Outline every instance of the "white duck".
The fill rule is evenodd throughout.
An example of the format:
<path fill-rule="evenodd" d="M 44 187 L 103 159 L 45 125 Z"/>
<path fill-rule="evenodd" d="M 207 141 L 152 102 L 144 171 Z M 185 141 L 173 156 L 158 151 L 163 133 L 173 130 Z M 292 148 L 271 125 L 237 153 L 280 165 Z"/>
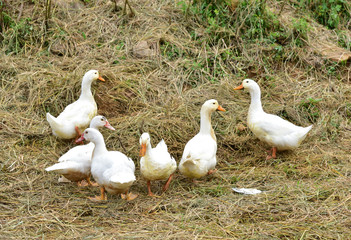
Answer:
<path fill-rule="evenodd" d="M 217 110 L 222 111 L 226 111 L 218 104 L 217 100 L 212 99 L 206 101 L 202 106 L 200 114 L 201 114 L 200 127 L 200 132 L 191 139 L 186 145 L 179 165 L 179 169 L 182 174 L 189 178 L 193 179 L 202 177 L 207 174 L 211 174 L 217 170 L 215 170 L 216 162 L 216 156 L 217 146 L 216 137 L 213 129 L 211 125 L 211 113 Z"/>
<path fill-rule="evenodd" d="M 94 143 L 95 145 L 92 156 L 91 171 L 92 175 L 97 183 L 99 184 L 101 191 L 101 196 L 97 196 L 89 199 L 96 201 L 108 200 L 105 191 L 114 194 L 121 193 L 122 198 L 127 198 L 127 200 L 132 200 L 138 196 L 128 192 L 130 187 L 136 179 L 134 174 L 135 170 L 135 166 L 133 160 L 129 158 L 121 152 L 117 151 L 108 151 L 105 144 L 104 139 L 101 133 L 97 130 L 92 128 L 87 128 L 83 133 L 77 141 L 87 140 Z"/>
<path fill-rule="evenodd" d="M 150 196 L 155 196 L 151 191 L 151 185 L 150 181 L 161 180 L 167 180 L 163 188 L 163 191 L 166 191 L 168 188 L 177 166 L 175 159 L 169 154 L 167 147 L 163 139 L 161 140 L 155 148 L 152 148 L 150 140 L 150 135 L 147 133 L 143 133 L 140 138 L 141 149 L 140 152 L 141 159 L 140 160 L 140 170 L 143 177 L 147 180 L 148 194 Z"/>
<path fill-rule="evenodd" d="M 261 92 L 259 87 L 257 83 L 250 79 L 245 79 L 240 86 L 233 89 L 235 90 L 248 89 L 251 96 L 251 103 L 249 108 L 247 122 L 250 129 L 260 140 L 265 142 L 272 146 L 271 155 L 267 155 L 267 160 L 272 158 L 276 158 L 276 150 L 288 150 L 292 149 L 297 148 L 300 144 L 305 138 L 307 134 L 311 130 L 312 126 L 307 127 L 303 127 L 297 126 L 275 115 L 264 113 L 261 102 Z"/>
<path fill-rule="evenodd" d="M 54 135 L 60 138 L 67 139 L 71 139 L 75 137 L 80 135 L 80 131 L 86 128 L 89 124 L 92 118 L 96 115 L 97 111 L 97 106 L 91 91 L 91 85 L 94 80 L 98 80 L 105 81 L 102 77 L 99 76 L 99 72 L 96 70 L 89 70 L 84 76 L 82 81 L 81 92 L 79 99 L 67 106 L 61 114 L 56 118 L 54 117 L 48 112 L 46 116 L 49 123 L 52 129 Z"/>
<path fill-rule="evenodd" d="M 81 180 L 86 180 L 89 185 L 94 185 L 90 182 L 91 168 L 91 163 L 92 153 L 94 149 L 95 145 L 93 143 L 89 143 L 89 144 L 77 146 L 71 149 L 60 157 L 57 163 L 45 169 L 47 171 L 54 171 L 64 176 L 59 178 L 59 182 L 71 182 L 69 181 L 77 182 L 79 186 L 86 186 Z M 109 123 L 107 119 L 103 116 L 99 115 L 94 117 L 90 123 L 90 128 L 97 129 L 104 126 L 105 127 L 112 130 L 115 130 Z"/>

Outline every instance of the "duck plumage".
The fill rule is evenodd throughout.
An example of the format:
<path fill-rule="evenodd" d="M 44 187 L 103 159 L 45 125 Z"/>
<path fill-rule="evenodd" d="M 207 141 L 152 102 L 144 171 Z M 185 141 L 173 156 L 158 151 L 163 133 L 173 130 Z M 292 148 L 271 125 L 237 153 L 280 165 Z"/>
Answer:
<path fill-rule="evenodd" d="M 135 170 L 135 166 L 133 160 L 122 153 L 118 151 L 107 151 L 105 143 L 102 135 L 98 130 L 91 128 L 87 128 L 77 142 L 85 139 L 95 144 L 92 156 L 91 171 L 92 175 L 101 188 L 101 196 L 96 197 L 91 199 L 97 201 L 106 200 L 105 190 L 110 193 L 115 194 L 120 193 L 127 194 L 128 201 L 133 199 L 137 196 L 127 193 L 130 187 L 136 179 L 134 174 Z"/>
<path fill-rule="evenodd" d="M 217 162 L 216 158 L 217 146 L 216 137 L 212 128 L 211 123 L 211 113 L 217 110 L 226 111 L 218 104 L 217 100 L 212 99 L 205 102 L 202 107 L 200 113 L 201 117 L 200 124 L 200 132 L 191 139 L 186 145 L 183 152 L 182 158 L 179 164 L 179 169 L 182 174 L 189 178 L 199 178 L 211 173 L 212 170 L 214 170 Z"/>
<path fill-rule="evenodd" d="M 312 125 L 307 127 L 303 127 L 297 126 L 290 122 L 276 115 L 266 113 L 263 110 L 261 102 L 261 92 L 259 87 L 257 83 L 250 79 L 245 79 L 240 86 L 236 87 L 235 90 L 248 89 L 251 97 L 251 101 L 248 113 L 247 122 L 248 126 L 253 133 L 257 137 L 261 140 L 272 146 L 273 155 L 267 157 L 268 159 L 272 157 L 275 158 L 275 152 L 278 150 L 290 150 L 298 147 L 305 138 L 308 132 L 312 129 Z"/>
<path fill-rule="evenodd" d="M 45 169 L 47 171 L 54 171 L 64 176 L 66 179 L 59 178 L 59 182 L 70 180 L 68 181 L 78 182 L 90 178 L 91 170 L 90 172 L 91 166 L 91 162 L 92 154 L 94 147 L 94 143 L 89 143 L 85 145 L 80 145 L 73 148 L 68 151 L 59 158 L 57 163 Z M 91 128 L 97 129 L 103 126 L 112 130 L 115 130 L 109 123 L 107 119 L 103 116 L 99 115 L 100 116 L 96 116 L 91 120 L 90 125 Z M 89 179 L 87 183 L 90 183 Z"/>
<path fill-rule="evenodd" d="M 77 136 L 78 132 L 86 128 L 89 124 L 92 118 L 96 115 L 97 111 L 97 106 L 93 96 L 91 92 L 91 85 L 93 81 L 98 79 L 104 82 L 104 79 L 100 77 L 98 71 L 94 70 L 89 70 L 84 76 L 82 82 L 81 92 L 80 96 L 78 100 L 68 105 L 59 116 L 55 118 L 48 112 L 46 116 L 49 123 L 52 129 L 54 135 L 60 138 L 67 139 L 71 139 Z"/>
<path fill-rule="evenodd" d="M 173 175 L 177 167 L 175 159 L 169 154 L 167 146 L 163 139 L 161 140 L 155 148 L 152 148 L 150 140 L 150 135 L 147 133 L 143 133 L 140 138 L 141 149 L 140 154 L 141 158 L 140 161 L 140 171 L 143 177 L 147 180 L 148 188 L 148 195 L 153 196 L 150 186 L 150 181 L 161 180 L 167 180 L 167 181 L 162 191 L 166 191 L 168 188 Z"/>

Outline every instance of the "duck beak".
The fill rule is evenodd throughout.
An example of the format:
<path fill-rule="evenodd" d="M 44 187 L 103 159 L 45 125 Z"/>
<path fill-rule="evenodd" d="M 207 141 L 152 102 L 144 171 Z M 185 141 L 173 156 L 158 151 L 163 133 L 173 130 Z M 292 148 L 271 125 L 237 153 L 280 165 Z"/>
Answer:
<path fill-rule="evenodd" d="M 115 130 L 116 129 L 112 127 L 108 121 L 105 122 L 107 123 L 103 126 L 111 130 Z"/>
<path fill-rule="evenodd" d="M 144 157 L 146 153 L 146 145 L 147 144 L 143 143 L 141 145 L 140 153 L 140 157 Z"/>
<path fill-rule="evenodd" d="M 105 79 L 100 76 L 99 75 L 98 80 L 103 81 L 105 81 Z"/>
<path fill-rule="evenodd" d="M 84 137 L 84 132 L 80 137 L 81 138 L 79 138 L 74 142 L 79 143 L 81 142 L 86 139 Z"/>
<path fill-rule="evenodd" d="M 223 112 L 227 111 L 222 107 L 219 105 L 217 109 L 219 111 L 225 111 Z"/>
<path fill-rule="evenodd" d="M 243 90 L 244 88 L 243 84 L 241 84 L 241 85 L 233 89 L 236 90 Z"/>

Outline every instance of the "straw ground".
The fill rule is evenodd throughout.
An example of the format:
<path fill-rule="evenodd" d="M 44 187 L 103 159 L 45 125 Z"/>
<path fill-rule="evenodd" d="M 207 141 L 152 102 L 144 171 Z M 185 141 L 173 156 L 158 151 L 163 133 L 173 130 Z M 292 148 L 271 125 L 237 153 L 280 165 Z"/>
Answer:
<path fill-rule="evenodd" d="M 350 23 L 345 12 L 340 11 L 334 25 L 329 26 L 318 23 L 312 4 L 279 1 L 129 1 L 137 15 L 123 14 L 123 1 L 117 3 L 97 0 L 87 1 L 1 1 L 1 50 L 0 75 L 1 82 L 0 167 L 0 239 L 71 239 L 75 238 L 96 239 L 348 239 L 351 234 L 350 146 L 351 128 L 350 123 L 351 109 L 350 64 L 346 61 L 339 62 L 330 60 L 310 47 L 312 29 L 324 29 L 325 37 L 346 51 L 350 51 Z M 56 162 L 59 156 L 74 146 L 73 142 L 60 140 L 53 136 L 45 117 L 47 111 L 57 116 L 67 105 L 78 98 L 82 75 L 89 69 L 98 69 L 107 82 L 94 84 L 93 89 L 98 106 L 98 113 L 106 116 L 116 131 L 102 130 L 108 149 L 123 151 L 135 161 L 137 180 L 131 190 L 140 196 L 133 201 L 127 202 L 115 196 L 103 203 L 91 202 L 86 198 L 98 194 L 98 188 L 79 188 L 73 184 L 61 184 L 57 182 L 58 176 L 43 169 Z M 216 98 L 228 112 L 212 115 L 212 123 L 218 139 L 218 172 L 195 185 L 177 173 L 165 195 L 160 192 L 162 183 L 152 183 L 158 198 L 148 198 L 146 184 L 138 170 L 139 137 L 142 131 L 149 131 L 154 145 L 163 138 L 167 144 L 172 155 L 179 161 L 185 144 L 199 130 L 199 111 L 203 101 Z M 249 100 L 248 92 L 236 92 L 231 90 L 247 77 L 257 80 L 261 87 L 264 109 L 301 126 L 314 125 L 312 130 L 298 150 L 280 153 L 277 159 L 266 161 L 266 145 L 255 138 L 245 126 Z M 265 192 L 255 196 L 244 196 L 233 193 L 231 187 L 259 188 Z M 291 24 L 282 21 L 283 16 L 290 16 Z M 340 9 L 350 9 L 347 3 Z"/>

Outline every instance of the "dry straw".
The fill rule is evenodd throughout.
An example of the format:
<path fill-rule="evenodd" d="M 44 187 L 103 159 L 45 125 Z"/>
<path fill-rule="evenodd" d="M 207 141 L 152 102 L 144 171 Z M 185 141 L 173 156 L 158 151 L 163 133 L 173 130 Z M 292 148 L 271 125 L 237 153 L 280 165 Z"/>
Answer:
<path fill-rule="evenodd" d="M 226 29 L 233 37 L 231 42 L 221 40 L 210 43 L 206 27 L 199 23 L 200 16 L 189 14 L 186 18 L 177 1 L 129 1 L 137 13 L 133 18 L 114 10 L 114 2 L 102 1 L 72 1 L 54 0 L 52 4 L 52 12 L 48 24 L 49 28 L 45 30 L 45 3 L 41 1 L 3 1 L 5 11 L 11 16 L 27 18 L 32 28 L 18 52 L 11 51 L 11 44 L 17 35 L 8 26 L 2 33 L 4 41 L 0 65 L 0 115 L 1 163 L 0 180 L 0 236 L 5 239 L 135 239 L 347 239 L 350 235 L 350 168 L 350 67 L 348 63 L 336 65 L 321 61 L 325 66 L 310 65 L 311 55 L 315 60 L 321 57 L 306 47 L 287 46 L 286 61 L 275 63 L 272 47 L 242 40 L 235 29 Z M 137 180 L 132 190 L 141 195 L 130 203 L 113 196 L 107 203 L 92 203 L 86 198 L 98 194 L 98 188 L 79 188 L 73 184 L 58 184 L 57 175 L 43 171 L 46 167 L 56 162 L 59 156 L 75 145 L 71 141 L 59 140 L 53 136 L 45 119 L 46 111 L 58 116 L 66 105 L 77 99 L 83 74 L 90 69 L 98 69 L 107 82 L 93 84 L 93 92 L 98 105 L 98 113 L 104 115 L 117 130 L 113 132 L 102 130 L 108 149 L 123 151 L 135 161 Z M 157 198 L 147 197 L 146 183 L 140 176 L 138 169 L 139 136 L 143 130 L 151 134 L 154 146 L 162 137 L 179 163 L 184 145 L 199 129 L 199 112 L 203 101 L 216 98 L 228 112 L 212 115 L 212 123 L 218 139 L 218 172 L 197 185 L 177 174 L 168 192 Z M 266 111 L 282 116 L 298 125 L 306 126 L 313 123 L 314 128 L 298 150 L 279 154 L 278 160 L 265 161 L 267 146 L 257 140 L 248 129 L 244 129 L 249 102 L 248 92 L 235 92 L 231 90 L 247 76 L 256 80 L 261 85 L 263 106 Z M 231 187 L 258 188 L 266 192 L 256 196 L 243 196 L 232 193 Z M 240 53 L 235 60 L 224 59 L 223 54 L 227 51 Z M 274 3 L 267 1 L 267 5 L 281 9 Z M 195 32 L 199 37 L 196 42 L 191 37 Z M 244 21 L 238 17 L 238 27 Z M 214 67 L 223 74 L 214 73 Z"/>

